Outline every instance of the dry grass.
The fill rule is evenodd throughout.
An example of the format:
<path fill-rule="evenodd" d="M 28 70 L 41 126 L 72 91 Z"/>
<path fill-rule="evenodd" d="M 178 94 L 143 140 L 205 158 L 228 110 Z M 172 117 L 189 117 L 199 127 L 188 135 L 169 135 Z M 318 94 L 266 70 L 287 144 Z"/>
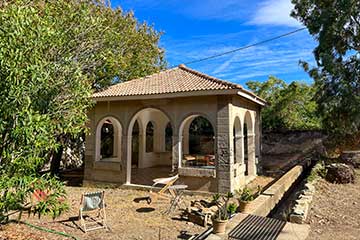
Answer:
<path fill-rule="evenodd" d="M 35 225 L 67 233 L 72 235 L 79 239 L 96 240 L 107 239 L 105 240 L 120 239 L 144 239 L 148 240 L 169 239 L 177 239 L 187 234 L 191 235 L 202 232 L 205 228 L 192 224 L 186 223 L 188 222 L 179 219 L 180 211 L 178 210 L 169 215 L 162 214 L 170 206 L 168 201 L 161 201 L 148 205 L 146 201 L 138 203 L 132 201 L 136 198 L 148 196 L 148 193 L 144 191 L 123 189 L 106 189 L 106 193 L 105 199 L 107 207 L 107 213 L 108 221 L 111 231 L 101 230 L 92 231 L 85 234 L 76 226 L 80 224 L 77 219 L 80 197 L 83 192 L 101 190 L 99 189 L 91 189 L 80 187 L 67 187 L 68 195 L 68 200 L 71 205 L 71 210 L 54 221 L 49 218 L 41 218 L 40 220 L 35 217 L 24 217 L 24 220 Z M 33 229 L 23 224 L 19 224 L 11 223 L 4 227 L 0 233 L 0 240 L 7 239 L 70 239 L 65 237 Z M 184 203 L 189 205 L 191 200 L 204 198 L 204 196 L 184 196 Z"/>

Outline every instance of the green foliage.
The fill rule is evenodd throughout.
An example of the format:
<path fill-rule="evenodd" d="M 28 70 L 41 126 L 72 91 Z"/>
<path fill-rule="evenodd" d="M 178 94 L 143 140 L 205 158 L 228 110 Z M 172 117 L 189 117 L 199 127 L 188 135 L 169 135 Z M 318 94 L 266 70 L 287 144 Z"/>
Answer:
<path fill-rule="evenodd" d="M 237 210 L 238 207 L 237 204 L 233 203 L 229 203 L 227 206 L 227 212 L 231 215 L 235 214 Z"/>
<path fill-rule="evenodd" d="M 307 27 L 310 34 L 317 40 L 318 44 L 313 52 L 317 63 L 317 67 L 310 67 L 308 63 L 303 62 L 303 67 L 315 81 L 315 85 L 317 89 L 316 96 L 319 112 L 323 119 L 324 128 L 340 139 L 345 139 L 351 136 L 359 136 L 360 130 L 360 57 L 359 53 L 360 49 L 360 2 L 356 0 L 292 0 L 295 6 L 293 11 L 292 16 L 301 22 Z"/>
<path fill-rule="evenodd" d="M 42 214 L 48 213 L 56 217 L 65 208 L 59 200 L 64 194 L 62 186 L 57 180 L 49 177 L 40 178 L 38 173 L 54 152 L 71 139 L 76 139 L 86 132 L 87 111 L 92 106 L 91 95 L 94 91 L 104 88 L 113 83 L 147 75 L 164 67 L 163 52 L 158 46 L 160 34 L 145 23 L 138 23 L 132 13 L 124 13 L 120 8 L 113 9 L 105 5 L 103 1 L 85 0 L 81 1 L 69 0 L 15 0 L 0 2 L 0 20 L 1 24 L 0 37 L 0 137 L 0 196 L 1 200 L 0 215 L 3 219 L 10 210 L 22 210 L 28 202 L 30 196 L 36 189 L 26 185 L 30 183 L 38 184 L 47 194 L 46 199 L 37 203 L 30 210 Z"/>
<path fill-rule="evenodd" d="M 248 202 L 252 201 L 257 197 L 260 195 L 262 190 L 260 186 L 258 186 L 256 190 L 251 190 L 250 188 L 246 187 L 245 186 L 242 190 L 238 190 L 237 193 L 239 200 L 244 202 Z"/>
<path fill-rule="evenodd" d="M 4 190 L 4 192 L 1 197 L 0 208 L 0 222 L 5 222 L 8 220 L 9 214 L 12 210 L 16 211 L 20 211 L 20 218 L 23 211 L 28 211 L 29 213 L 38 214 L 39 216 L 46 214 L 50 215 L 54 218 L 60 215 L 64 211 L 68 209 L 68 205 L 65 201 L 65 192 L 63 184 L 56 179 L 47 175 L 41 177 L 37 177 L 33 175 L 15 175 L 12 177 L 5 176 L 0 179 L 0 188 Z"/>
<path fill-rule="evenodd" d="M 311 170 L 311 171 L 308 177 L 307 178 L 308 181 L 311 182 L 319 178 L 325 178 L 327 171 L 324 161 L 319 161 Z"/>
<path fill-rule="evenodd" d="M 230 192 L 228 192 L 225 196 L 221 195 L 222 194 L 217 193 L 213 195 L 213 201 L 216 205 L 218 209 L 214 216 L 215 219 L 220 220 L 227 220 L 229 217 L 229 215 L 231 212 L 227 210 L 232 210 L 233 206 L 232 207 L 228 207 L 230 206 L 229 202 L 232 197 L 233 199 L 233 194 Z"/>
<path fill-rule="evenodd" d="M 259 96 L 265 99 L 269 105 L 262 110 L 262 125 L 264 130 L 312 130 L 321 128 L 320 120 L 316 113 L 317 104 L 313 99 L 315 93 L 315 89 L 312 85 L 308 85 L 304 83 L 296 82 L 292 82 L 291 84 L 287 84 L 282 80 L 272 76 L 270 76 L 268 80 L 262 83 L 251 81 L 246 83 L 249 88 L 250 89 Z"/>

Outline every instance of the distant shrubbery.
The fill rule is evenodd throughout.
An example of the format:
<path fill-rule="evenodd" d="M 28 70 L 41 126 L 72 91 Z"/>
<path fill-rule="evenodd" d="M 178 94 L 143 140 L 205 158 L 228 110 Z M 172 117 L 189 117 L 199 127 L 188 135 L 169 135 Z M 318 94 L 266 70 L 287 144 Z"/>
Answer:
<path fill-rule="evenodd" d="M 268 80 L 264 82 L 257 82 L 253 81 L 247 82 L 248 88 L 268 102 L 268 106 L 263 109 L 262 114 L 262 125 L 264 130 L 317 130 L 321 129 L 321 120 L 316 113 L 317 105 L 314 99 L 315 89 L 313 85 L 309 85 L 305 83 L 295 82 L 288 84 L 282 80 L 270 75 Z"/>

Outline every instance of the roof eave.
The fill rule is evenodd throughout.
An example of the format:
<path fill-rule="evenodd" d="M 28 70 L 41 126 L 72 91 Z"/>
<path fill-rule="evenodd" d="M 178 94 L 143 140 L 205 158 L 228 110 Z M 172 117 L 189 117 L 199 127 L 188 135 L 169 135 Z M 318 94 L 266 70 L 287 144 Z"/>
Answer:
<path fill-rule="evenodd" d="M 254 94 L 250 94 L 249 92 L 242 90 L 243 91 L 238 91 L 237 94 L 238 95 L 247 99 L 263 107 L 266 106 L 266 101 L 259 97 L 258 97 Z"/>
<path fill-rule="evenodd" d="M 222 89 L 218 90 L 204 90 L 198 91 L 178 92 L 174 93 L 156 94 L 139 95 L 119 96 L 114 96 L 96 97 L 92 97 L 93 100 L 97 102 L 108 101 L 116 101 L 135 100 L 156 99 L 171 98 L 188 97 L 205 96 L 226 95 L 237 95 L 239 90 L 239 89 Z"/>

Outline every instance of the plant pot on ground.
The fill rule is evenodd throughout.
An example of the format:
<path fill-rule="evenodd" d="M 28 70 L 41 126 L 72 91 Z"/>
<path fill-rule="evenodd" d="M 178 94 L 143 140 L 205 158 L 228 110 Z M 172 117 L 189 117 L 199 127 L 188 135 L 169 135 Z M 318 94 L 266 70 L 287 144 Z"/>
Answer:
<path fill-rule="evenodd" d="M 213 228 L 213 233 L 220 234 L 225 233 L 226 227 L 228 221 L 230 216 L 234 213 L 234 207 L 236 210 L 236 205 L 235 207 L 233 203 L 229 204 L 229 200 L 233 197 L 233 193 L 227 193 L 227 195 L 223 196 L 219 194 L 215 194 L 213 197 L 213 201 L 216 205 L 218 209 L 212 218 Z"/>
<path fill-rule="evenodd" d="M 250 209 L 250 203 L 260 195 L 261 191 L 261 187 L 259 185 L 256 190 L 252 190 L 247 187 L 246 187 L 241 190 L 237 191 L 238 196 L 239 194 L 238 200 L 239 204 L 238 211 L 239 212 L 249 213 Z"/>

